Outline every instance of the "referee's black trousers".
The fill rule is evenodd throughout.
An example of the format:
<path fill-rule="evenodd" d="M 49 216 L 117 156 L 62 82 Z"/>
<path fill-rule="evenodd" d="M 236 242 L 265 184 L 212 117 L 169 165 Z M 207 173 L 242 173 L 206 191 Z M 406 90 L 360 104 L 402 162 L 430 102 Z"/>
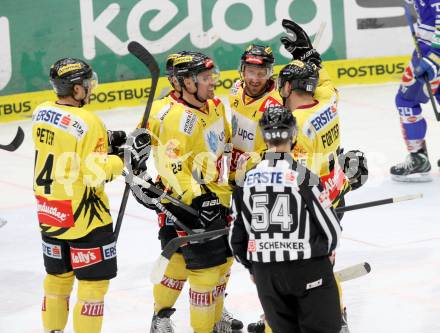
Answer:
<path fill-rule="evenodd" d="M 252 267 L 259 296 L 266 318 L 271 328 L 274 333 L 339 333 L 341 328 L 341 311 L 337 285 L 334 277 L 332 265 L 327 257 L 309 259 L 289 262 L 261 263 L 253 263 Z"/>

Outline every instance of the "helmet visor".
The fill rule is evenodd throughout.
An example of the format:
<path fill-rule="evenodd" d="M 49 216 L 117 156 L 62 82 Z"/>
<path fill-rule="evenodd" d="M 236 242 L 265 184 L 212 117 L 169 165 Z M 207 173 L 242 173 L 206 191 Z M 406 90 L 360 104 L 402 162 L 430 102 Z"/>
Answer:
<path fill-rule="evenodd" d="M 220 73 L 217 67 L 202 72 L 198 74 L 195 78 L 195 82 L 201 84 L 211 84 L 216 85 L 217 83 L 220 79 Z"/>
<path fill-rule="evenodd" d="M 242 69 L 242 74 L 245 79 L 249 79 L 268 80 L 273 74 L 273 68 L 271 67 L 264 67 L 245 64 Z"/>
<path fill-rule="evenodd" d="M 97 87 L 98 85 L 98 76 L 96 72 L 93 72 L 92 77 L 89 79 L 85 79 L 83 82 L 83 86 L 87 89 L 92 89 Z"/>

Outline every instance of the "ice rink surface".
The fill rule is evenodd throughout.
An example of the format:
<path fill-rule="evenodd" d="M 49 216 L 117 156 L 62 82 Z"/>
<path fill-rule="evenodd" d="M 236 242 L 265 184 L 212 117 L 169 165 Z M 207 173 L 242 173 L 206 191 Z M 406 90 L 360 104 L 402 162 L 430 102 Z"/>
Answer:
<path fill-rule="evenodd" d="M 433 182 L 421 184 L 396 183 L 391 180 L 388 171 L 390 166 L 405 159 L 406 151 L 401 135 L 398 114 L 394 107 L 394 96 L 397 84 L 385 85 L 348 87 L 340 89 L 340 108 L 342 145 L 346 150 L 359 149 L 367 153 L 370 175 L 367 185 L 345 197 L 348 204 L 407 194 L 423 193 L 423 199 L 346 213 L 342 223 L 344 229 L 342 243 L 337 253 L 336 270 L 365 260 L 371 264 L 372 272 L 367 276 L 343 283 L 344 298 L 348 313 L 349 326 L 352 333 L 440 333 L 440 175 L 436 163 L 440 156 L 440 125 L 435 120 L 430 107 L 425 107 L 424 114 L 428 120 L 428 147 L 433 167 Z M 9 222 L 0 229 L 0 332 L 17 333 L 42 332 L 40 313 L 43 292 L 42 285 L 44 274 L 41 246 L 32 187 L 33 165 L 33 149 L 30 134 L 30 121 L 0 125 L 0 143 L 5 144 L 11 141 L 19 124 L 27 133 L 23 146 L 13 153 L 0 151 L 0 216 Z M 119 276 L 112 281 L 105 303 L 104 333 L 136 333 L 149 331 L 153 307 L 152 286 L 148 278 L 150 267 L 160 252 L 155 214 L 139 205 L 130 197 L 118 244 Z M 262 311 L 256 294 L 256 290 L 243 267 L 234 263 L 225 306 L 246 324 L 257 320 Z M 99 114 L 109 129 L 121 129 L 129 131 L 135 127 L 143 112 L 142 108 L 103 112 Z M 189 325 L 188 287 L 186 285 L 176 305 L 177 310 L 173 317 L 178 333 L 192 332 Z M 116 218 L 124 186 L 123 179 L 118 179 L 107 187 L 112 207 L 112 214 Z M 71 316 L 65 332 L 73 332 Z M 71 308 L 76 300 L 75 291 L 71 299 Z"/>

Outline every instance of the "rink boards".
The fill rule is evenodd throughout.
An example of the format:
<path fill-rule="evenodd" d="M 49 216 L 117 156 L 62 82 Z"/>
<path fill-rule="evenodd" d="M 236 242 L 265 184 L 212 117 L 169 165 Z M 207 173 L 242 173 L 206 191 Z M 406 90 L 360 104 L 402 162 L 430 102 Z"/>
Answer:
<path fill-rule="evenodd" d="M 336 86 L 364 84 L 373 84 L 399 81 L 405 69 L 409 56 L 365 58 L 328 61 L 324 61 L 324 66 L 328 71 Z M 116 108 L 144 105 L 150 93 L 150 79 L 145 80 L 134 80 L 100 84 L 95 90 L 91 98 L 92 102 L 87 109 L 94 110 L 106 110 Z M 40 103 L 55 99 L 54 93 L 50 90 L 45 91 L 17 94 L 5 96 L 0 96 L 0 122 L 6 122 L 30 118 L 33 110 Z M 215 93 L 220 96 L 227 95 L 234 82 L 240 77 L 237 70 L 221 71 L 221 77 Z M 159 81 L 156 96 L 164 95 L 169 89 L 168 79 L 162 76 Z M 283 66 L 279 64 L 275 69 L 276 75 Z"/>

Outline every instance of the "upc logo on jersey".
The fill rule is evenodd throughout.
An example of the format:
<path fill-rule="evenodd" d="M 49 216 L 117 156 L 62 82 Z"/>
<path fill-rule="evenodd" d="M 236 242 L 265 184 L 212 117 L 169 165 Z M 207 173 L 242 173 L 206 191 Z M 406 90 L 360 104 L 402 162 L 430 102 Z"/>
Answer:
<path fill-rule="evenodd" d="M 61 246 L 59 245 L 49 244 L 43 241 L 42 240 L 42 244 L 43 254 L 48 257 L 56 259 L 62 259 L 62 257 Z"/>
<path fill-rule="evenodd" d="M 56 227 L 64 228 L 68 228 L 74 226 L 74 219 L 72 209 L 71 200 L 49 200 L 41 196 L 36 196 L 37 202 L 37 214 L 39 223 Z"/>
<path fill-rule="evenodd" d="M 212 153 L 216 155 L 216 156 L 220 155 L 223 151 L 225 147 L 225 135 L 224 124 L 223 119 L 219 119 L 210 126 L 204 130 L 204 139 Z"/>
<path fill-rule="evenodd" d="M 71 247 L 70 249 L 72 268 L 78 269 L 96 264 L 102 261 L 101 251 L 99 247 L 95 248 L 75 248 Z"/>
<path fill-rule="evenodd" d="M 254 151 L 255 139 L 257 128 L 258 123 L 236 112 L 233 112 L 232 119 L 232 140 L 233 146 L 238 148 L 242 151 L 250 152 Z"/>
<path fill-rule="evenodd" d="M 312 118 L 311 123 L 315 129 L 317 131 L 318 131 L 323 128 L 324 128 L 338 115 L 336 106 L 337 105 L 333 104 L 331 106 L 327 108 L 323 111 L 320 110 L 320 113 L 316 116 Z"/>

